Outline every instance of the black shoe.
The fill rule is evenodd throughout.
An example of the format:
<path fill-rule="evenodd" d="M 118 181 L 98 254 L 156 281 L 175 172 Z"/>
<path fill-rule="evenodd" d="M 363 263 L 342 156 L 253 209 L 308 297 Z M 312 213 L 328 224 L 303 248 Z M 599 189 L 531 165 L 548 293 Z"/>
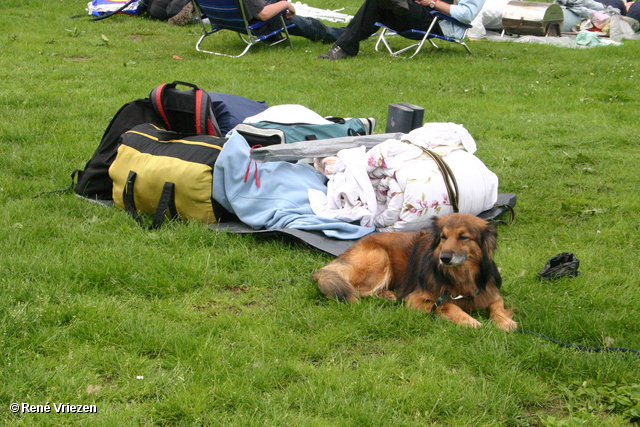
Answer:
<path fill-rule="evenodd" d="M 540 277 L 547 280 L 554 280 L 566 276 L 571 276 L 573 277 L 578 276 L 579 261 L 573 253 L 563 252 L 549 259 L 546 264 L 544 269 L 539 274 Z"/>
<path fill-rule="evenodd" d="M 409 9 L 408 0 L 376 0 L 376 1 L 380 7 L 390 10 L 395 13 L 399 15 L 405 15 L 409 13 Z"/>
<path fill-rule="evenodd" d="M 317 58 L 324 59 L 332 60 L 341 59 L 345 59 L 350 57 L 353 56 L 348 54 L 339 46 L 335 45 L 327 52 L 322 54 Z"/>

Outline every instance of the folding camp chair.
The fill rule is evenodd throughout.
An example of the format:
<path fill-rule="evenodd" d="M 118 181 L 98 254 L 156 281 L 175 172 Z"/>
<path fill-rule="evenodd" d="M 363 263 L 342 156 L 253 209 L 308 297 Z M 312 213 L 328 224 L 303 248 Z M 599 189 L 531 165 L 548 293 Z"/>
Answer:
<path fill-rule="evenodd" d="M 245 13 L 242 0 L 191 0 L 194 6 L 202 26 L 202 35 L 196 44 L 196 49 L 201 52 L 236 58 L 242 56 L 254 45 L 274 36 L 277 40 L 266 44 L 273 45 L 288 41 L 292 45 L 288 30 L 294 24 L 286 25 L 284 18 L 284 12 L 267 21 L 260 21 L 250 24 Z M 208 36 L 224 29 L 233 31 L 239 34 L 240 39 L 247 45 L 239 55 L 233 55 L 205 50 L 201 46 L 204 39 Z M 271 23 L 272 25 L 264 27 L 268 31 L 259 31 L 262 27 Z"/>
<path fill-rule="evenodd" d="M 438 39 L 447 41 L 462 45 L 466 50 L 468 54 L 472 54 L 470 49 L 464 40 L 471 25 L 464 24 L 448 15 L 437 11 L 431 11 L 430 13 L 435 16 L 427 31 L 417 30 L 414 29 L 400 32 L 394 30 L 380 23 L 374 24 L 383 29 L 375 45 L 376 52 L 382 42 L 392 56 L 399 56 L 403 53 L 414 48 L 414 52 L 409 58 L 415 56 L 421 49 L 424 43 L 428 40 L 434 48 L 440 48 L 435 44 L 434 39 Z M 438 19 L 443 19 L 461 27 L 465 29 L 463 36 L 460 38 L 453 38 L 437 34 L 431 32 Z M 393 50 L 386 37 L 397 34 L 407 39 L 416 41 L 415 43 L 396 51 Z"/>

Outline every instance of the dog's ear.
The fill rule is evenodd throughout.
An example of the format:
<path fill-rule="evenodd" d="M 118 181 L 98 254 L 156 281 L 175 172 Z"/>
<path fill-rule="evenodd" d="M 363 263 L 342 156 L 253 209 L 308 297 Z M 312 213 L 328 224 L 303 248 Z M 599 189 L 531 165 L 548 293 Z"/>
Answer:
<path fill-rule="evenodd" d="M 438 260 L 434 255 L 436 249 L 440 242 L 440 237 L 442 230 L 438 217 L 431 217 L 431 226 L 427 231 L 423 229 L 412 248 L 407 261 L 407 266 L 403 282 L 395 290 L 397 300 L 402 300 L 417 289 L 425 290 L 424 285 L 436 282 L 426 278 L 429 276 L 433 276 Z"/>
<path fill-rule="evenodd" d="M 431 227 L 430 230 L 432 238 L 431 241 L 430 250 L 434 252 L 440 243 L 440 237 L 442 233 L 442 221 L 440 217 L 434 216 L 430 219 L 431 223 Z"/>
<path fill-rule="evenodd" d="M 484 228 L 481 233 L 481 247 L 484 253 L 489 254 L 493 253 L 497 247 L 497 231 L 494 225 L 488 222 L 487 222 Z"/>
<path fill-rule="evenodd" d="M 481 233 L 481 241 L 480 245 L 482 250 L 483 255 L 480 261 L 480 273 L 476 278 L 476 283 L 479 289 L 484 289 L 489 282 L 493 282 L 496 287 L 500 289 L 502 282 L 501 276 L 497 267 L 493 259 L 493 253 L 497 247 L 497 231 L 494 225 L 487 222 Z"/>

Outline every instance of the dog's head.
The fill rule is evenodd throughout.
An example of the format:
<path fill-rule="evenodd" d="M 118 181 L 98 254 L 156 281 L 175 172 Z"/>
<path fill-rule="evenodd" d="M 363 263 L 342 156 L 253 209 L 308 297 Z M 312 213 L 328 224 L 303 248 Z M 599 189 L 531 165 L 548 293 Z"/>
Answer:
<path fill-rule="evenodd" d="M 441 267 L 447 268 L 461 265 L 470 261 L 482 268 L 483 263 L 491 261 L 493 253 L 497 245 L 497 231 L 493 225 L 475 216 L 467 214 L 452 214 L 441 217 L 434 217 L 432 221 L 432 252 L 438 259 Z"/>
<path fill-rule="evenodd" d="M 407 265 L 408 273 L 405 278 L 402 291 L 397 292 L 397 299 L 403 299 L 417 288 L 439 295 L 443 285 L 448 287 L 458 295 L 472 295 L 473 291 L 480 292 L 490 283 L 494 284 L 497 288 L 501 288 L 501 276 L 492 257 L 497 245 L 497 231 L 493 225 L 475 216 L 467 214 L 451 214 L 441 217 L 433 217 L 430 231 L 421 235 L 412 251 Z"/>

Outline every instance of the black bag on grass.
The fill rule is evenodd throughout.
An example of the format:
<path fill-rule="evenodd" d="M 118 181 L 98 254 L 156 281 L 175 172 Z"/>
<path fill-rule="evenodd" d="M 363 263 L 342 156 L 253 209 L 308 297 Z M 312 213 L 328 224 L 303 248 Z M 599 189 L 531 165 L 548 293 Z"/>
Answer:
<path fill-rule="evenodd" d="M 88 198 L 102 200 L 112 200 L 112 182 L 108 170 L 115 158 L 121 135 L 138 125 L 148 123 L 173 131 L 185 134 L 200 135 L 221 136 L 219 128 L 213 112 L 212 103 L 207 92 L 190 83 L 175 81 L 173 83 L 160 85 L 151 91 L 149 98 L 134 100 L 122 106 L 112 119 L 103 136 L 96 151 L 83 170 L 77 170 L 72 173 L 72 180 L 77 179 L 74 190 L 77 194 Z M 186 90 L 180 90 L 175 87 L 179 85 L 190 87 Z"/>

